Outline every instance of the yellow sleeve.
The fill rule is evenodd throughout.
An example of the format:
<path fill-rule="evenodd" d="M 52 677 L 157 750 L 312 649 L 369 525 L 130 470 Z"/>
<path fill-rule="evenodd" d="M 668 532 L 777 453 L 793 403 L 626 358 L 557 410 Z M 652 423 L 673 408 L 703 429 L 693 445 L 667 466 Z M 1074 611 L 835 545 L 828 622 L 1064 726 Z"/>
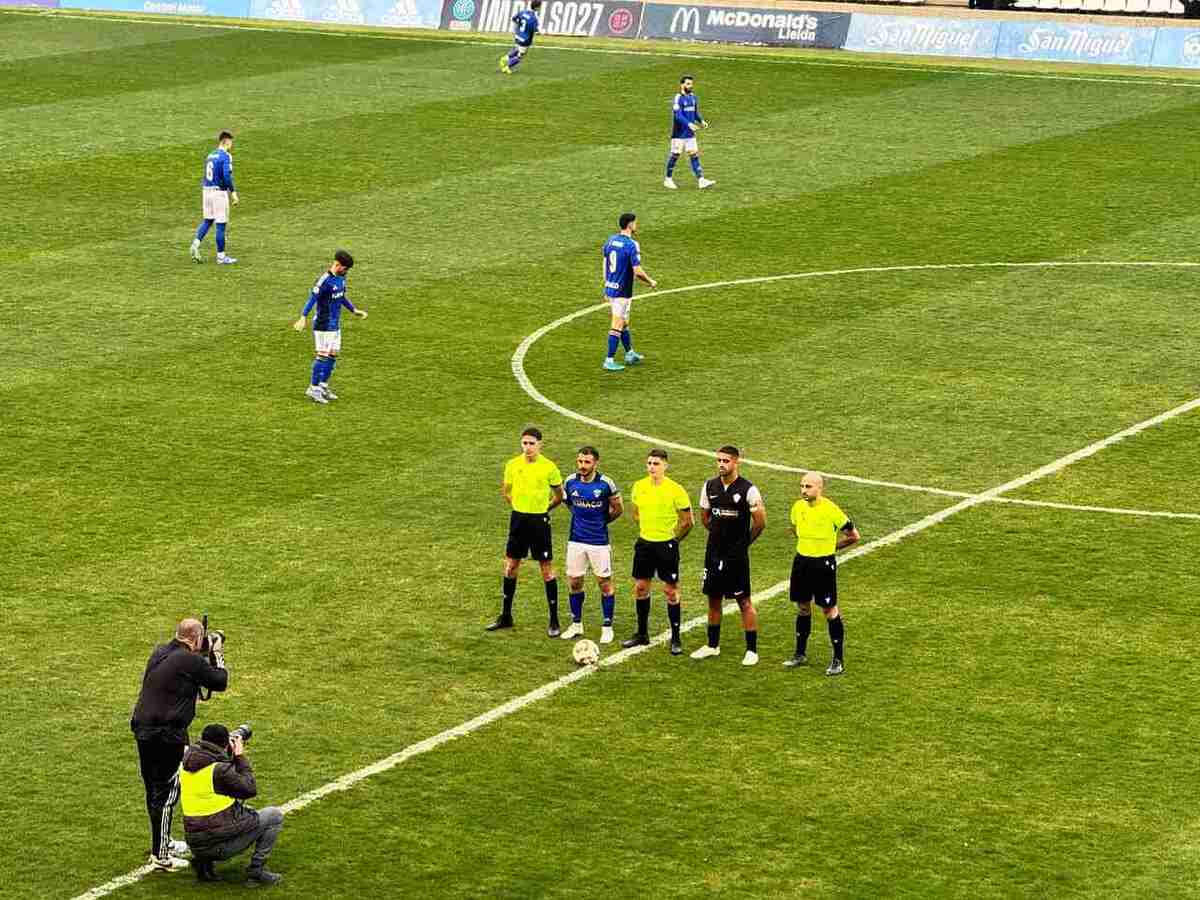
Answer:
<path fill-rule="evenodd" d="M 835 525 L 835 529 L 840 530 L 849 520 L 848 516 L 841 509 L 837 504 L 831 502 L 834 512 L 833 520 Z"/>
<path fill-rule="evenodd" d="M 691 508 L 690 498 L 686 490 L 680 485 L 676 483 L 676 490 L 675 507 L 676 511 L 684 511 Z"/>
<path fill-rule="evenodd" d="M 557 486 L 562 485 L 563 479 L 560 471 L 556 464 L 550 463 L 549 484 L 552 486 Z"/>
<path fill-rule="evenodd" d="M 802 501 L 795 501 L 791 508 L 789 518 L 794 530 L 798 525 L 798 515 L 799 503 Z"/>
<path fill-rule="evenodd" d="M 511 459 L 504 466 L 503 480 L 504 484 L 511 486 L 514 482 L 512 471 L 513 463 Z"/>

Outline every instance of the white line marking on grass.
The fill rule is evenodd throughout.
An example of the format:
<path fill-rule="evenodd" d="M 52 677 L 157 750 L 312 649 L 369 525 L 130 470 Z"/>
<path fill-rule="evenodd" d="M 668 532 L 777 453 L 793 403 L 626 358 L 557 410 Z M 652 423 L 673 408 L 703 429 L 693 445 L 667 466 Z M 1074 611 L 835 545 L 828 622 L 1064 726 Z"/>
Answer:
<path fill-rule="evenodd" d="M 669 631 L 652 637 L 650 644 L 622 650 L 602 658 L 597 666 L 577 669 L 467 721 L 407 747 L 392 755 L 301 795 L 282 805 L 285 813 L 294 813 L 329 795 L 347 790 L 365 779 L 390 770 L 414 757 L 430 751 L 450 741 L 467 735 L 552 695 L 560 690 L 593 674 L 600 668 L 618 665 L 669 640 Z M 960 512 L 989 501 L 1000 494 L 1053 474 L 1077 462 L 1142 431 L 1200 407 L 1200 397 L 1123 430 L 1016 478 L 929 515 L 884 536 L 848 551 L 838 558 L 843 563 L 897 543 L 944 521 Z M 136 883 L 152 871 L 152 866 L 145 865 L 77 896 L 74 900 L 99 900 L 121 888 Z M 787 589 L 788 581 L 782 581 L 752 596 L 756 606 Z M 681 631 L 689 631 L 707 623 L 706 613 L 681 624 Z M 737 610 L 735 602 L 724 606 L 725 615 Z"/>
<path fill-rule="evenodd" d="M 827 270 L 733 279 L 654 291 L 638 296 L 643 300 L 669 295 L 728 287 L 792 280 L 874 273 L 974 269 L 987 268 L 997 269 L 1096 267 L 1149 267 L 1200 268 L 1199 262 L 1119 261 L 1041 261 L 1037 262 L 1001 262 L 904 265 Z M 513 354 L 511 367 L 518 384 L 534 400 L 559 414 L 585 424 L 656 446 L 661 446 L 715 459 L 716 452 L 656 437 L 608 423 L 579 413 L 550 399 L 538 390 L 525 371 L 525 360 L 531 347 L 548 333 L 583 316 L 609 308 L 605 302 L 579 309 L 541 327 L 526 337 Z M 1091 512 L 1200 520 L 1200 513 L 1139 510 L 989 496 L 987 501 Z M 969 492 L 869 478 L 845 473 L 822 473 L 828 478 L 864 485 L 967 499 L 985 496 Z M 799 474 L 809 471 L 812 467 L 789 465 L 743 457 L 742 462 L 768 469 Z"/>
<path fill-rule="evenodd" d="M 572 47 L 549 42 L 543 36 L 538 45 L 541 50 L 695 60 L 746 61 L 774 64 L 811 66 L 825 68 L 960 75 L 974 77 L 1083 82 L 1106 84 L 1200 89 L 1200 81 L 1172 80 L 1157 74 L 1130 74 L 1124 77 L 1078 74 L 1062 74 L 962 68 L 962 60 L 936 65 L 895 61 L 854 61 L 858 56 L 855 51 L 842 51 L 850 57 L 849 61 L 749 54 L 737 55 L 703 52 L 703 45 L 695 47 L 698 52 L 670 51 L 639 47 L 633 43 L 626 47 Z M 456 44 L 470 46 L 507 46 L 512 40 L 498 34 L 493 40 L 453 36 L 440 32 L 438 37 L 393 32 L 384 27 L 366 31 L 349 31 L 310 22 L 298 23 L 258 19 L 261 25 L 220 22 L 189 21 L 147 14 L 143 16 L 115 15 L 101 11 L 29 10 L 3 10 L 8 15 L 50 16 L 182 27 L 309 34 L 339 37 L 357 37 L 381 40 Z M 716 43 L 705 46 L 721 47 Z"/>

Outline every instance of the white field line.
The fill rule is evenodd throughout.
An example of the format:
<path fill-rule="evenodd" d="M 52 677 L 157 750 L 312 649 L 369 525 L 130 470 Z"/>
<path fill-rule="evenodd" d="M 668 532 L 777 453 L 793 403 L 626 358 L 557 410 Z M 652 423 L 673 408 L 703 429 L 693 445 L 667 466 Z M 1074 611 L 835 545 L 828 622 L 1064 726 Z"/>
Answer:
<path fill-rule="evenodd" d="M 907 265 L 842 269 L 741 278 L 659 290 L 640 295 L 639 301 L 668 295 L 735 286 L 791 280 L 873 273 L 990 268 L 1151 267 L 1199 268 L 1198 262 L 1046 261 L 1036 262 L 1003 262 Z M 603 302 L 574 311 L 534 331 L 521 342 L 512 358 L 512 371 L 519 385 L 534 400 L 561 415 L 591 426 L 643 442 L 706 457 L 714 457 L 716 452 L 656 437 L 609 423 L 581 414 L 550 399 L 540 392 L 527 375 L 524 364 L 529 351 L 536 342 L 550 332 L 581 317 L 608 308 L 608 302 Z M 1141 510 L 989 496 L 986 501 L 1080 511 L 1141 516 L 1200 520 L 1200 513 Z M 845 473 L 821 473 L 827 478 L 865 485 L 965 499 L 985 496 L 968 492 L 868 478 Z M 744 457 L 744 463 L 778 471 L 802 474 L 812 468 L 784 464 Z"/>
<path fill-rule="evenodd" d="M 633 41 L 628 48 L 574 47 L 544 42 L 538 44 L 539 50 L 695 60 L 712 60 L 810 66 L 824 68 L 962 75 L 972 77 L 1084 82 L 1108 84 L 1200 89 L 1200 81 L 1185 81 L 1149 75 L 1132 75 L 1121 77 L 956 68 L 953 61 L 944 65 L 912 64 L 899 60 L 892 63 L 851 61 L 858 55 L 853 51 L 842 51 L 852 58 L 845 62 L 797 57 L 722 54 L 703 52 L 702 46 L 721 46 L 717 44 L 697 46 L 697 52 L 674 51 L 640 48 Z M 293 23 L 281 21 L 276 25 L 255 25 L 231 23 L 205 23 L 148 14 L 141 16 L 115 15 L 101 11 L 90 12 L 41 9 L 9 9 L 4 12 L 10 15 L 51 16 L 183 27 L 234 30 L 285 32 L 331 36 L 431 43 L 449 43 L 473 46 L 495 46 L 505 44 L 510 38 L 497 32 L 495 39 L 463 38 L 446 35 L 437 38 L 393 32 L 384 27 L 369 31 L 353 31 L 337 30 L 336 25 L 321 27 L 319 23 Z M 310 27 L 288 27 L 302 24 Z"/>
<path fill-rule="evenodd" d="M 366 779 L 390 770 L 414 757 L 430 751 L 450 741 L 467 735 L 548 697 L 566 687 L 592 675 L 601 668 L 618 665 L 669 640 L 669 631 L 652 637 L 650 644 L 622 650 L 602 658 L 598 666 L 579 668 L 463 723 L 425 739 L 375 763 L 347 774 L 287 802 L 281 808 L 288 814 L 297 812 L 326 796 L 347 790 Z M 942 522 L 958 513 L 986 502 L 1003 493 L 1055 473 L 1074 463 L 1142 431 L 1200 407 L 1200 397 L 1190 401 L 1091 444 L 1017 478 L 961 501 L 845 553 L 839 558 L 842 563 L 897 543 Z M 74 900 L 98 900 L 125 886 L 136 883 L 152 871 L 152 866 L 145 865 L 77 896 Z M 788 581 L 781 581 L 753 596 L 756 606 L 787 589 Z M 681 624 L 681 630 L 689 631 L 707 623 L 707 615 L 700 615 Z M 728 615 L 738 608 L 735 603 L 725 605 L 724 612 Z"/>

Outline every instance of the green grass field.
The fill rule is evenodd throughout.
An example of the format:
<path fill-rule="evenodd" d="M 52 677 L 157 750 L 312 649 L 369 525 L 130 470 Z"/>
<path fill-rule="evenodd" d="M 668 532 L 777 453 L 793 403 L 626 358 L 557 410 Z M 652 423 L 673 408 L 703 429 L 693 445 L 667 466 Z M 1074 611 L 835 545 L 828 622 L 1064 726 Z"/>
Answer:
<path fill-rule="evenodd" d="M 232 689 L 203 708 L 196 723 L 252 721 L 261 804 L 280 804 L 557 679 L 573 669 L 567 644 L 544 637 L 545 604 L 532 569 L 523 570 L 514 632 L 487 636 L 480 627 L 496 613 L 507 514 L 497 487 L 525 425 L 542 426 L 548 455 L 566 469 L 583 442 L 601 447 L 603 469 L 628 487 L 651 444 L 552 412 L 519 388 L 510 361 L 526 335 L 598 300 L 597 251 L 623 210 L 639 213 L 644 264 L 665 289 L 783 274 L 933 264 L 1194 260 L 1200 79 L 1078 69 L 973 66 L 677 45 L 544 42 L 511 79 L 494 71 L 502 42 L 0 12 L 0 176 L 7 275 L 0 394 L 0 696 L 3 846 L 0 897 L 71 897 L 142 865 L 147 829 L 128 718 L 148 651 L 185 615 L 207 612 L 228 634 Z M 743 670 L 737 617 L 726 617 L 723 656 L 701 664 L 656 647 L 290 816 L 272 863 L 287 879 L 272 895 L 302 897 L 567 898 L 1196 897 L 1200 878 L 1197 753 L 1200 413 L 1193 410 L 1005 495 L 1057 504 L 1191 514 L 1171 517 L 981 502 L 843 567 L 847 674 L 823 678 L 829 643 L 818 620 L 808 670 L 788 671 L 793 613 L 782 594 L 761 603 L 761 665 Z M 593 311 L 545 334 L 523 360 L 530 382 L 551 401 L 615 427 L 706 450 L 731 440 L 762 462 L 972 494 L 987 491 L 1199 396 L 1196 268 L 1083 266 L 875 271 L 715 287 L 635 300 L 632 331 L 647 364 L 614 376 L 601 372 L 606 316 Z M 312 338 L 288 327 L 337 246 L 356 254 L 348 294 L 372 315 L 347 325 L 330 408 L 305 401 Z M 221 127 L 233 130 L 240 204 L 228 232 L 234 268 L 188 263 L 202 161 Z M 872 543 L 959 502 L 959 497 L 832 479 L 828 489 Z M 682 70 L 693 74 L 711 130 L 701 138 L 706 172 L 719 185 L 702 193 L 682 163 L 677 193 L 661 189 L 670 99 Z M 788 575 L 796 473 L 748 465 L 766 498 L 769 528 L 754 550 L 755 587 L 764 592 Z M 126 898 L 236 895 L 242 862 L 222 866 L 228 890 L 203 890 L 189 874 L 151 877 L 118 892 Z M 632 629 L 630 521 L 615 524 L 619 638 Z M 700 616 L 701 533 L 684 542 L 684 617 Z M 694 494 L 713 464 L 701 454 L 673 451 L 672 474 Z M 585 609 L 591 638 L 599 631 L 595 586 Z M 666 627 L 658 593 L 651 627 Z"/>

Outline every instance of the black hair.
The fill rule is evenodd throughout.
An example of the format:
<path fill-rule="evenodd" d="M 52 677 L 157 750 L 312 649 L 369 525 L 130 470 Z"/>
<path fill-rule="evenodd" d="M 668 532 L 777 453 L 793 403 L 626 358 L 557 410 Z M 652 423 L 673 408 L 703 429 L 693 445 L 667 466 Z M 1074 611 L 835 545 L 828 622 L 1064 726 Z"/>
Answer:
<path fill-rule="evenodd" d="M 740 458 L 740 450 L 735 446 L 728 444 L 718 448 L 717 452 L 729 455 L 735 458 Z"/>
<path fill-rule="evenodd" d="M 599 451 L 593 446 L 589 445 L 586 445 L 579 448 L 578 455 L 587 455 L 598 461 L 600 457 Z"/>
<path fill-rule="evenodd" d="M 222 748 L 226 747 L 229 742 L 229 730 L 223 725 L 214 723 L 205 726 L 201 735 L 201 740 L 215 745 Z"/>
<path fill-rule="evenodd" d="M 690 80 L 694 80 L 694 76 L 687 74 L 683 74 L 680 79 L 680 85 L 685 81 Z"/>
<path fill-rule="evenodd" d="M 659 458 L 665 461 L 669 459 L 668 451 L 658 448 L 649 450 L 648 457 L 652 457 Z"/>
<path fill-rule="evenodd" d="M 542 4 L 542 0 L 531 0 L 530 5 L 531 10 L 537 10 L 541 8 Z"/>
<path fill-rule="evenodd" d="M 354 260 L 351 254 L 347 251 L 339 249 L 335 252 L 334 259 L 348 270 L 354 266 Z"/>
<path fill-rule="evenodd" d="M 543 440 L 542 432 L 537 427 L 528 427 L 522 433 L 521 437 L 530 436 L 539 441 Z"/>
<path fill-rule="evenodd" d="M 626 229 L 630 223 L 636 220 L 636 214 L 632 212 L 625 212 L 619 218 L 619 226 L 621 230 Z"/>
<path fill-rule="evenodd" d="M 232 140 L 234 137 L 232 133 L 226 130 L 222 130 L 218 137 L 218 144 L 222 142 L 227 139 Z"/>

